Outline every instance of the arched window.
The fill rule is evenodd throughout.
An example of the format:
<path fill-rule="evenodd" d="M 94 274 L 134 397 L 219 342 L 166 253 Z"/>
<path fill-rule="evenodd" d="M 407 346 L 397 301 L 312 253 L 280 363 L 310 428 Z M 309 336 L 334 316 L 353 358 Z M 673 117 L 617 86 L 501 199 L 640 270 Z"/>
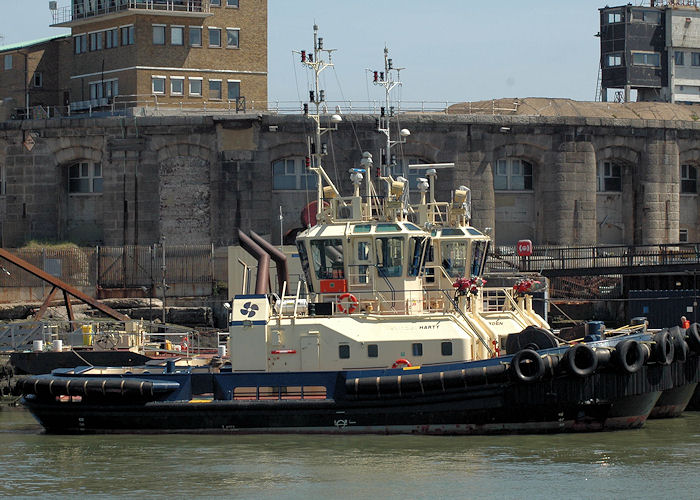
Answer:
<path fill-rule="evenodd" d="M 532 177 L 532 164 L 524 160 L 516 158 L 507 158 L 505 159 L 500 159 L 496 162 L 496 166 L 494 174 L 494 190 L 533 190 Z"/>
<path fill-rule="evenodd" d="M 97 162 L 80 161 L 69 165 L 68 179 L 69 181 L 68 189 L 70 194 L 103 193 L 103 181 L 101 163 Z"/>
<path fill-rule="evenodd" d="M 694 165 L 685 164 L 681 166 L 681 193 L 697 193 L 697 169 Z"/>
<path fill-rule="evenodd" d="M 291 157 L 277 160 L 272 163 L 273 186 L 273 190 L 315 190 L 317 185 L 317 179 L 316 175 L 306 169 L 304 157 Z"/>
<path fill-rule="evenodd" d="M 614 161 L 602 161 L 598 163 L 597 178 L 597 192 L 622 192 L 621 175 L 621 165 Z"/>

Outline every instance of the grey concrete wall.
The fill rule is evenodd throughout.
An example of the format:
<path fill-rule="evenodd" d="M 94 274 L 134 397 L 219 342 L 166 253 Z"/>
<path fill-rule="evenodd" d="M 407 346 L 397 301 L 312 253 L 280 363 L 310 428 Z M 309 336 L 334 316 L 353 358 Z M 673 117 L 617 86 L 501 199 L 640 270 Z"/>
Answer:
<path fill-rule="evenodd" d="M 164 237 L 169 244 L 210 242 L 218 246 L 237 242 L 236 229 L 253 230 L 278 243 L 280 239 L 279 206 L 283 214 L 283 233 L 300 226 L 299 214 L 315 193 L 272 190 L 272 162 L 281 158 L 306 156 L 306 137 L 313 123 L 302 116 L 271 115 L 189 116 L 65 119 L 0 123 L 0 167 L 5 170 L 6 194 L 0 197 L 0 222 L 3 247 L 19 246 L 31 238 L 107 244 L 151 244 Z M 438 171 L 437 192 L 442 199 L 449 199 L 450 191 L 463 183 L 473 190 L 473 225 L 493 228 L 497 244 L 508 244 L 525 237 L 538 244 L 655 243 L 678 241 L 679 228 L 687 229 L 691 242 L 700 238 L 697 194 L 679 194 L 680 164 L 688 163 L 700 166 L 700 125 L 692 121 L 671 121 L 551 117 L 419 114 L 401 115 L 401 127 L 412 130 L 407 142 L 394 150 L 397 156 L 414 157 L 427 162 L 455 162 L 456 169 Z M 347 169 L 358 165 L 362 151 L 371 151 L 377 164 L 384 138 L 376 132 L 374 116 L 345 115 L 337 133 L 323 136 L 328 145 L 327 172 L 346 195 L 352 191 Z M 494 191 L 494 168 L 498 159 L 517 158 L 533 164 L 533 190 Z M 102 163 L 104 189 L 101 194 L 75 196 L 68 193 L 67 165 L 79 159 Z M 608 160 L 622 165 L 621 192 L 596 191 L 598 163 Z M 30 152 L 22 144 L 25 130 L 34 131 L 37 143 Z"/>

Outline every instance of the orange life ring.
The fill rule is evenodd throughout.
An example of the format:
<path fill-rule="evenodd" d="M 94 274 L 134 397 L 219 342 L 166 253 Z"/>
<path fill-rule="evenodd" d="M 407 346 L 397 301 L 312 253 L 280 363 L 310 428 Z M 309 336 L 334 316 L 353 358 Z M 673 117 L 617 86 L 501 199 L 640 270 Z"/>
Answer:
<path fill-rule="evenodd" d="M 349 293 L 344 293 L 338 297 L 337 302 L 337 310 L 341 313 L 345 313 L 350 314 L 354 312 L 357 308 L 359 303 L 356 297 Z M 347 299 L 349 303 L 347 310 L 343 307 L 343 302 Z"/>
<path fill-rule="evenodd" d="M 392 368 L 397 368 L 401 365 L 405 365 L 406 367 L 410 367 L 412 366 L 410 362 L 407 359 L 401 358 L 399 359 L 398 359 L 393 363 Z"/>

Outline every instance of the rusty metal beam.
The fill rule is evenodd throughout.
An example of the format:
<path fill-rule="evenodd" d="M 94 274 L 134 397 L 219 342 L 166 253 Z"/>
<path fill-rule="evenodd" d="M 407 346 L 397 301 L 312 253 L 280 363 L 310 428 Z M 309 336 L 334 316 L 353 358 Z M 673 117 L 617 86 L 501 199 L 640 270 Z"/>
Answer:
<path fill-rule="evenodd" d="M 54 285 L 51 290 L 35 315 L 34 318 L 35 321 L 39 321 L 45 312 L 49 305 L 58 288 Z"/>
<path fill-rule="evenodd" d="M 64 289 L 63 293 L 64 299 L 69 321 L 71 322 L 75 321 L 74 312 L 73 314 L 72 306 L 70 300 L 70 298 Z"/>
<path fill-rule="evenodd" d="M 41 269 L 18 257 L 4 249 L 0 248 L 0 258 L 4 259 L 46 282 L 61 290 L 66 294 L 72 296 L 102 312 L 112 318 L 122 321 L 127 321 L 129 317 L 103 304 L 61 280 L 47 273 Z M 43 312 L 40 308 L 41 315 L 45 311 L 44 304 L 42 304 Z M 54 288 L 49 296 L 56 292 Z M 48 299 L 45 302 L 48 308 Z M 71 307 L 67 305 L 67 308 Z"/>

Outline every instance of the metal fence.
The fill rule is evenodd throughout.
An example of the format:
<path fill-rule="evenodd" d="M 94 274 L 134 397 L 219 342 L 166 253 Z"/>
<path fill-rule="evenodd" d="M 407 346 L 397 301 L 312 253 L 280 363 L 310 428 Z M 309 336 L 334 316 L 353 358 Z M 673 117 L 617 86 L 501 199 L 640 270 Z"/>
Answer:
<path fill-rule="evenodd" d="M 189 285 L 210 284 L 214 282 L 213 261 L 213 247 L 208 245 L 170 246 L 152 245 L 154 246 L 82 247 L 58 248 L 32 248 L 10 249 L 10 252 L 73 286 L 104 288 L 144 288 L 148 290 L 163 282 L 163 274 L 168 285 Z M 42 287 L 43 281 L 11 263 L 0 261 L 0 287 Z"/>

